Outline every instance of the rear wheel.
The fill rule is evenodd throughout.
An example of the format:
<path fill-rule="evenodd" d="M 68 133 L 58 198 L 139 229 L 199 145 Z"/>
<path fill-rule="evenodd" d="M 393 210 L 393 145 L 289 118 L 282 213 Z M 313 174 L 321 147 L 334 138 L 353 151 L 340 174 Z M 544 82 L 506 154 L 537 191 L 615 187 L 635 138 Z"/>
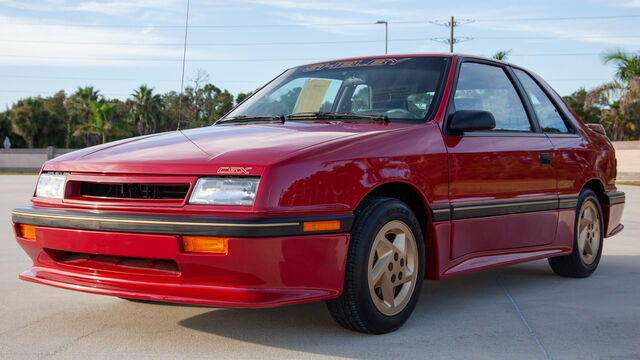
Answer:
<path fill-rule="evenodd" d="M 375 197 L 367 200 L 358 208 L 350 242 L 345 274 L 343 293 L 340 297 L 327 302 L 328 309 L 335 320 L 343 327 L 361 332 L 378 334 L 392 331 L 400 327 L 408 318 L 416 306 L 424 276 L 424 243 L 419 223 L 412 212 L 404 203 L 392 198 Z"/>
<path fill-rule="evenodd" d="M 603 220 L 601 207 L 597 197 L 591 189 L 584 189 L 580 195 L 577 207 L 574 228 L 574 240 L 572 253 L 568 255 L 548 259 L 550 266 L 557 275 L 582 278 L 590 276 L 594 272 L 598 265 L 601 257 L 604 234 L 603 229 Z"/>

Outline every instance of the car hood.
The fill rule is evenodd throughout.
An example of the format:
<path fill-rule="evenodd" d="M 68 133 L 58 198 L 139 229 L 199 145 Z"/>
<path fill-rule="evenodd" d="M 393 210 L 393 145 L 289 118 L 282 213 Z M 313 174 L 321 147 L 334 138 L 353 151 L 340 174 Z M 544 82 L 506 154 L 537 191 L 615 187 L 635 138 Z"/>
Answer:
<path fill-rule="evenodd" d="M 173 174 L 188 175 L 201 175 L 223 173 L 231 167 L 251 168 L 243 174 L 259 175 L 266 166 L 283 160 L 304 149 L 328 142 L 375 134 L 409 126 L 408 124 L 365 122 L 293 122 L 281 124 L 239 124 L 219 125 L 183 131 L 176 131 L 127 139 L 75 151 L 54 159 L 46 163 L 43 170 L 48 171 L 95 172 L 104 173 Z"/>

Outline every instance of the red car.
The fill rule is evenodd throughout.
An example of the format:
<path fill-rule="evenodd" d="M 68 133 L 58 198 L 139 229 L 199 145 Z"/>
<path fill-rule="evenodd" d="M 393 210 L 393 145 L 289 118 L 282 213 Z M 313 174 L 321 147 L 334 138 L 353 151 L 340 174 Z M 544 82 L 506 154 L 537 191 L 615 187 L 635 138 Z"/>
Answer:
<path fill-rule="evenodd" d="M 144 136 L 83 149 L 45 163 L 29 207 L 15 208 L 12 215 L 17 241 L 33 260 L 33 267 L 19 275 L 21 279 L 69 289 L 128 298 L 218 306 L 258 308 L 326 300 L 331 315 L 344 327 L 367 333 L 384 333 L 401 327 L 416 305 L 424 279 L 440 279 L 547 257 L 553 271 L 564 276 L 587 277 L 596 269 L 602 253 L 603 239 L 620 232 L 625 195 L 615 188 L 616 162 L 613 148 L 601 127 L 584 125 L 547 83 L 529 71 L 502 62 L 475 57 L 448 54 L 371 57 L 317 63 L 289 69 L 238 106 L 213 126 Z"/>

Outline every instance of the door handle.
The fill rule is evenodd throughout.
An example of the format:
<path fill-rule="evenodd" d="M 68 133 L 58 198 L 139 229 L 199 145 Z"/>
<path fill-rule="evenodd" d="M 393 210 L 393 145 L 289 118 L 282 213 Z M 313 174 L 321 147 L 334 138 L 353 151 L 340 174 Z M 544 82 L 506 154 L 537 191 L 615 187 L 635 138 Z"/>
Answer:
<path fill-rule="evenodd" d="M 548 153 L 540 153 L 541 166 L 550 166 L 551 164 L 551 155 Z"/>

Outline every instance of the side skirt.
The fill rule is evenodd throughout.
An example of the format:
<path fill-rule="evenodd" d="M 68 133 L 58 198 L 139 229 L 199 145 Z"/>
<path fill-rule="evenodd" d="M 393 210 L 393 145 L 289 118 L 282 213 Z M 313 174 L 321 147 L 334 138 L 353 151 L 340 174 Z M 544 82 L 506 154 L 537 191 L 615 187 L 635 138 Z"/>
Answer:
<path fill-rule="evenodd" d="M 506 266 L 529 261 L 569 254 L 573 250 L 569 247 L 550 247 L 546 246 L 527 249 L 517 249 L 510 251 L 506 250 L 479 254 L 471 254 L 456 261 L 439 275 L 439 279 L 444 279 L 464 274 Z"/>

